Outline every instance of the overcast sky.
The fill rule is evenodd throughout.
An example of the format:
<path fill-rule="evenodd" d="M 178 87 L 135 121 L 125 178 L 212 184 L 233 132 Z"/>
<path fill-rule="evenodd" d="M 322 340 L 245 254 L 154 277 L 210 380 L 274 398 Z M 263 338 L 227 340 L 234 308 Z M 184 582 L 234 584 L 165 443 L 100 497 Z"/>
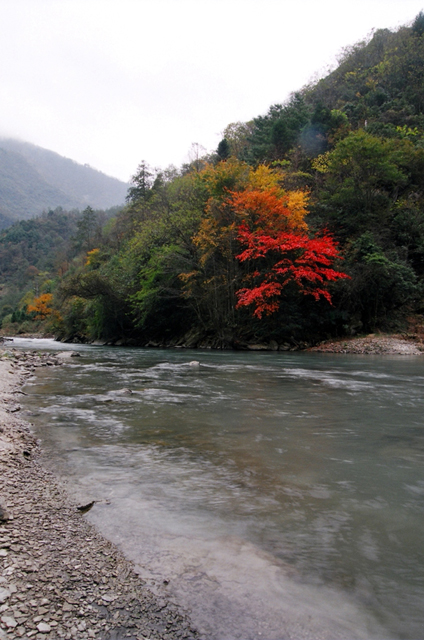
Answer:
<path fill-rule="evenodd" d="M 143 158 L 155 168 L 186 162 L 191 144 L 197 142 L 209 151 L 216 148 L 224 128 L 231 122 L 246 121 L 267 111 L 270 105 L 286 100 L 288 95 L 334 65 L 341 49 L 366 37 L 373 28 L 394 28 L 411 22 L 424 6 L 424 0 L 55 0 L 0 0 L 0 135 L 22 138 L 127 181 Z"/>

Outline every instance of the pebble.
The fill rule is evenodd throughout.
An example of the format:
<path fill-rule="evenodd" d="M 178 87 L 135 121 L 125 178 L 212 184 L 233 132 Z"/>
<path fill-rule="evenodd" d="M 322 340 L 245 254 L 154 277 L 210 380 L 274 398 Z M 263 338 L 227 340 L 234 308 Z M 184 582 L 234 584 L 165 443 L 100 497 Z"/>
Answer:
<path fill-rule="evenodd" d="M 16 621 L 13 617 L 4 615 L 0 618 L 1 622 L 5 625 L 6 628 L 14 628 L 17 626 L 17 622 Z"/>

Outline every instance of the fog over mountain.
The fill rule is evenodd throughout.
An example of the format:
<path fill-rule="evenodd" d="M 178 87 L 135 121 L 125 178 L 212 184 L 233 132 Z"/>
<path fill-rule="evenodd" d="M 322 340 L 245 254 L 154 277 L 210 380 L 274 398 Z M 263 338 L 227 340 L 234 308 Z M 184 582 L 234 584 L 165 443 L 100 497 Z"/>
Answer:
<path fill-rule="evenodd" d="M 8 227 L 15 220 L 31 218 L 46 209 L 53 209 L 59 206 L 66 208 L 84 208 L 89 205 L 95 209 L 105 209 L 124 203 L 128 185 L 89 166 L 79 164 L 54 152 L 26 142 L 8 138 L 0 138 L 0 228 Z"/>

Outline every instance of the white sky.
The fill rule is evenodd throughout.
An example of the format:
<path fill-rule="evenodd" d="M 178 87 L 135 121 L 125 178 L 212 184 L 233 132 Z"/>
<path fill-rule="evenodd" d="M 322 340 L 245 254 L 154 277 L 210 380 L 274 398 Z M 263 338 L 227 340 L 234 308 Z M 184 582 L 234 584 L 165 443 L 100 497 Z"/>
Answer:
<path fill-rule="evenodd" d="M 334 64 L 342 48 L 366 37 L 373 28 L 394 28 L 411 22 L 424 6 L 423 0 L 0 0 L 0 134 L 24 139 L 125 180 L 133 174 L 142 158 L 155 168 L 186 162 L 191 143 L 199 143 L 209 151 L 216 148 L 224 128 L 231 122 L 246 121 L 267 111 L 271 104 L 284 101 L 288 95 Z"/>

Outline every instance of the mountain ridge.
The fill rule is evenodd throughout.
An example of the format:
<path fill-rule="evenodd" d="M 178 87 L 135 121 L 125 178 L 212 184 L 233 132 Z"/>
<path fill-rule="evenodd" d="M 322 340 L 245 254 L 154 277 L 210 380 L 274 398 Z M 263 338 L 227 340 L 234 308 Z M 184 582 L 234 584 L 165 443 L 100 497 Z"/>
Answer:
<path fill-rule="evenodd" d="M 59 206 L 68 209 L 77 208 L 81 209 L 90 206 L 95 209 L 106 209 L 124 203 L 128 185 L 116 178 L 107 175 L 89 166 L 80 164 L 55 152 L 24 141 L 3 137 L 0 141 L 0 227 L 5 228 L 17 220 L 30 218 L 39 214 L 45 209 L 54 209 Z"/>

